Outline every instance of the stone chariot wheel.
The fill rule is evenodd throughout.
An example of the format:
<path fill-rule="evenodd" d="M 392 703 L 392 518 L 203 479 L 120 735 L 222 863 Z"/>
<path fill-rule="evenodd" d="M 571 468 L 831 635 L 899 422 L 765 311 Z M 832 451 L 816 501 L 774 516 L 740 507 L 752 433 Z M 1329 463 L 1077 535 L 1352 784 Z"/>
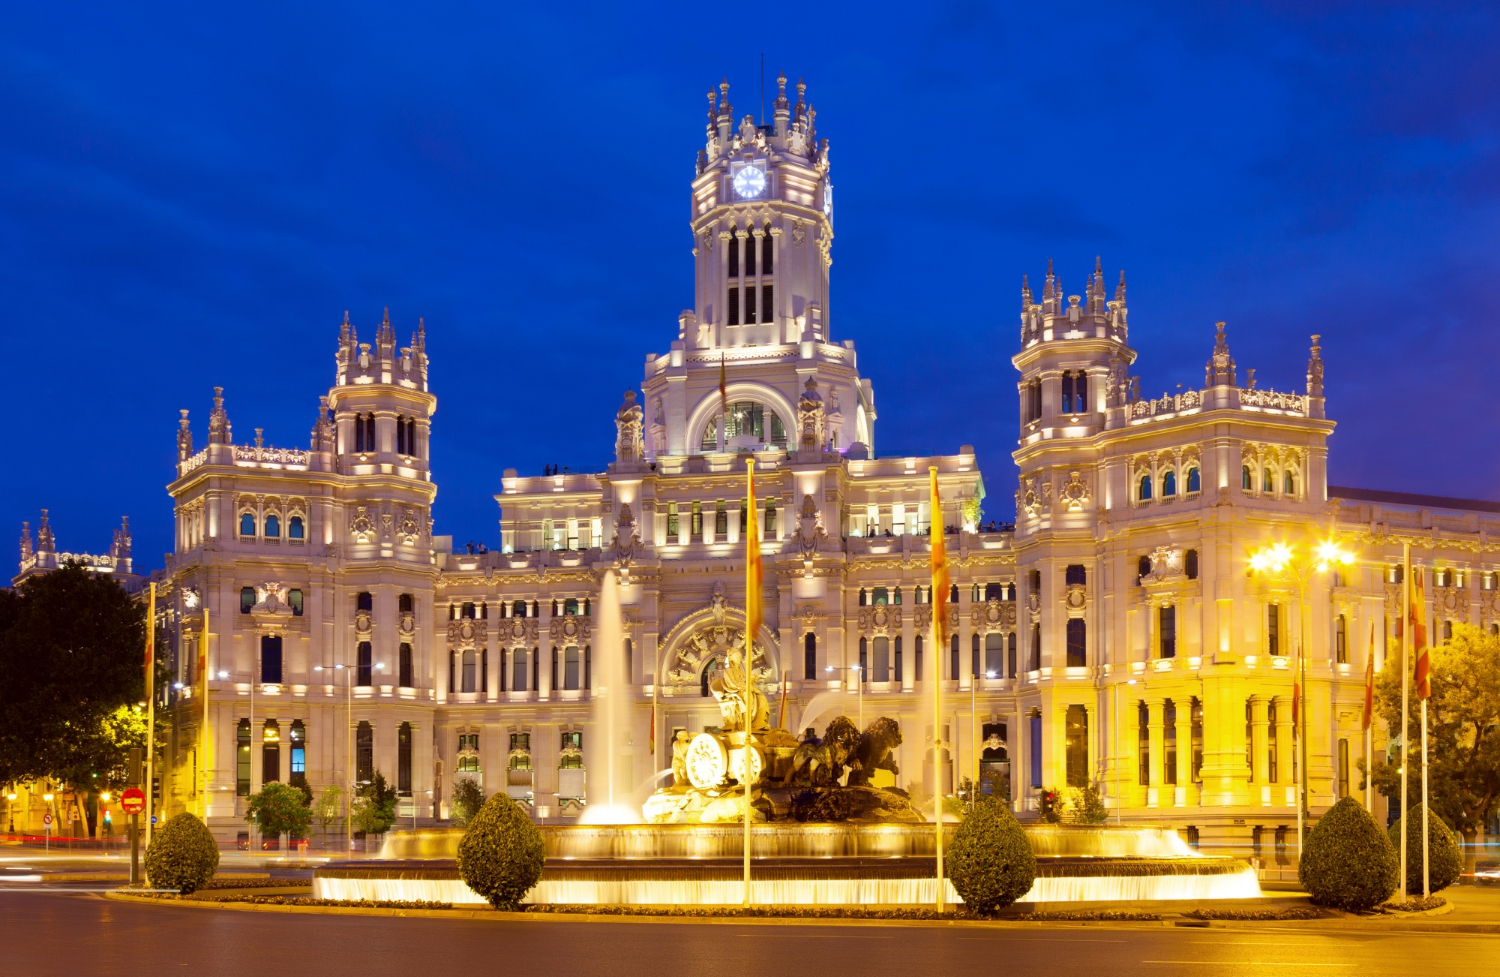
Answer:
<path fill-rule="evenodd" d="M 742 747 L 732 746 L 727 748 L 729 759 L 729 774 L 743 786 L 747 781 L 753 785 L 759 782 L 766 766 L 765 755 L 759 746 L 752 744 L 748 754 L 748 760 L 750 768 L 748 778 L 744 774 L 746 752 Z"/>
<path fill-rule="evenodd" d="M 685 764 L 689 781 L 696 789 L 707 789 L 715 787 L 724 782 L 728 772 L 729 760 L 724 746 L 716 736 L 710 733 L 699 733 L 691 742 L 686 751 Z"/>

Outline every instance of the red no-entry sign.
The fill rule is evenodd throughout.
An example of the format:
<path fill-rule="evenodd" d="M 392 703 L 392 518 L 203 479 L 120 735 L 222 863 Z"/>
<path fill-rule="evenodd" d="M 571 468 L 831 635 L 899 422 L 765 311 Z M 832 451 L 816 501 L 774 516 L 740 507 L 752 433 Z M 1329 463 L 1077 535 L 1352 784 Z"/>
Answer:
<path fill-rule="evenodd" d="M 132 787 L 126 789 L 121 795 L 121 806 L 126 814 L 139 814 L 145 810 L 146 800 L 143 789 Z"/>

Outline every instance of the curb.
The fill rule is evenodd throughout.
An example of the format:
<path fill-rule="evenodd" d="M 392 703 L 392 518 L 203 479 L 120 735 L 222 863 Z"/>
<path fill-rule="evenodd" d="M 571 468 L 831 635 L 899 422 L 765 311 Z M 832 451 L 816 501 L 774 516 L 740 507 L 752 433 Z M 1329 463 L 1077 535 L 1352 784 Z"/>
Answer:
<path fill-rule="evenodd" d="M 1151 921 L 1069 920 L 1043 921 L 975 920 L 919 920 L 840 918 L 651 916 L 583 913 L 521 913 L 479 909 L 418 909 L 342 906 L 305 906 L 153 899 L 116 890 L 104 894 L 104 898 L 136 903 L 197 909 L 296 914 L 393 917 L 503 922 L 677 924 L 687 925 L 905 927 L 980 929 L 984 930 L 1081 927 L 1137 929 L 1240 928 L 1355 931 L 1380 932 L 1380 923 L 1394 923 L 1404 930 L 1481 934 L 1500 933 L 1500 924 L 1429 922 L 1422 918 L 1408 921 L 1384 916 L 1367 919 L 1271 920 L 1197 920 L 1180 918 Z M 1411 916 L 1443 916 L 1455 910 L 1452 903 Z"/>

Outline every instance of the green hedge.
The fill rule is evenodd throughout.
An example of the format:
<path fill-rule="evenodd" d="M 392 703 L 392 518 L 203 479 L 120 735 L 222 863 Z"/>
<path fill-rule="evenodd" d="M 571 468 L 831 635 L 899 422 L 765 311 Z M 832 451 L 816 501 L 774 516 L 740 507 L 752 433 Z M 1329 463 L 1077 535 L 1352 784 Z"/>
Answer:
<path fill-rule="evenodd" d="M 184 812 L 173 817 L 155 830 L 145 855 L 146 878 L 153 887 L 178 889 L 185 894 L 193 892 L 213 877 L 219 864 L 219 853 L 212 835 L 203 823 L 191 813 Z"/>
<path fill-rule="evenodd" d="M 969 910 L 978 914 L 987 914 L 1010 905 L 1030 891 L 1037 873 L 1037 862 L 1026 835 L 1008 807 L 991 798 L 982 798 L 959 826 L 945 860 L 945 873 Z"/>
<path fill-rule="evenodd" d="M 1352 797 L 1346 797 L 1331 808 L 1316 824 L 1309 836 L 1299 866 L 1299 879 L 1314 903 L 1354 911 L 1364 911 L 1385 901 L 1396 891 L 1399 858 L 1390 841 L 1363 807 Z"/>
<path fill-rule="evenodd" d="M 1436 812 L 1428 808 L 1429 862 L 1429 874 L 1430 892 L 1436 892 L 1456 882 L 1461 876 L 1464 866 L 1462 851 L 1456 838 Z M 1406 818 L 1400 819 L 1388 829 L 1388 837 L 1399 858 L 1401 826 L 1408 821 L 1408 850 L 1407 891 L 1412 894 L 1420 894 L 1423 890 L 1421 833 L 1422 805 L 1418 804 L 1410 809 Z"/>
<path fill-rule="evenodd" d="M 457 859 L 460 876 L 470 889 L 487 900 L 496 909 L 513 910 L 519 907 L 520 901 L 540 878 L 545 859 L 545 847 L 540 833 L 527 815 L 511 798 L 500 792 L 491 797 L 470 821 L 458 846 Z"/>

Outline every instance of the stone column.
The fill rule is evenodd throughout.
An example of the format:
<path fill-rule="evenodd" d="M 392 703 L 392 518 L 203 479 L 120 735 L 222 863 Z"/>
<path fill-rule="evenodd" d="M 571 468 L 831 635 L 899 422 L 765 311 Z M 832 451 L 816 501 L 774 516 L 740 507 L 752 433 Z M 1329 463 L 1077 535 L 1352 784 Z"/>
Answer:
<path fill-rule="evenodd" d="M 1252 782 L 1256 790 L 1252 793 L 1263 793 L 1262 788 L 1269 784 L 1268 743 L 1267 731 L 1268 723 L 1268 698 L 1258 695 L 1250 698 L 1252 731 L 1251 744 L 1251 754 Z M 1257 803 L 1256 799 L 1252 795 L 1252 803 Z"/>
<path fill-rule="evenodd" d="M 1295 810 L 1295 799 L 1288 801 L 1287 796 L 1296 797 L 1294 792 L 1289 793 L 1295 784 L 1294 773 L 1294 745 L 1291 696 L 1278 696 L 1276 700 L 1277 750 L 1278 775 L 1276 788 L 1273 792 L 1273 803 L 1277 806 L 1290 806 Z"/>
<path fill-rule="evenodd" d="M 1164 766 L 1164 738 L 1163 734 L 1164 712 L 1164 700 L 1160 696 L 1147 698 L 1149 749 L 1147 807 L 1160 807 L 1159 791 L 1163 780 Z"/>
<path fill-rule="evenodd" d="M 1177 784 L 1178 806 L 1190 804 L 1190 791 L 1192 787 L 1192 697 L 1176 700 Z"/>

